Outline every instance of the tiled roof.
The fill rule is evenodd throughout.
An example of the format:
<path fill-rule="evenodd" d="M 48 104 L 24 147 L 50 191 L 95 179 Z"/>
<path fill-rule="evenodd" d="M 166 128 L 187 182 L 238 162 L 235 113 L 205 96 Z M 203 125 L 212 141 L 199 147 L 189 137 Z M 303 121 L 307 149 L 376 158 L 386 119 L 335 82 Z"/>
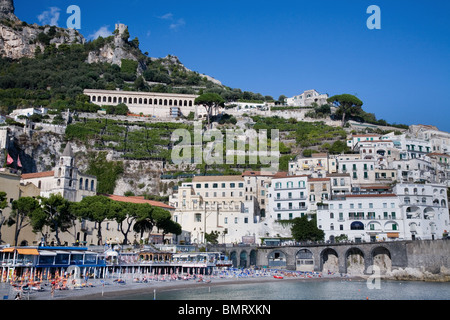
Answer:
<path fill-rule="evenodd" d="M 240 180 L 238 181 L 243 181 L 243 177 L 240 175 L 235 175 L 221 176 L 217 175 L 219 176 L 195 176 L 192 181 L 193 182 L 201 182 L 226 181 L 235 181 Z"/>
<path fill-rule="evenodd" d="M 47 172 L 30 173 L 26 174 L 22 174 L 21 178 L 24 179 L 31 179 L 36 178 L 49 177 L 54 176 L 54 171 L 45 171 Z"/>
<path fill-rule="evenodd" d="M 375 197 L 397 197 L 397 195 L 393 194 L 353 194 L 349 195 L 345 195 L 345 197 L 349 198 L 350 197 L 358 198 Z"/>
<path fill-rule="evenodd" d="M 153 206 L 160 207 L 166 209 L 175 209 L 175 208 L 171 206 L 161 202 L 152 200 L 147 200 L 143 198 L 145 197 L 138 197 L 134 196 L 130 197 L 114 195 L 104 195 L 107 197 L 111 199 L 111 200 L 123 202 L 133 203 L 144 204 L 148 204 Z"/>

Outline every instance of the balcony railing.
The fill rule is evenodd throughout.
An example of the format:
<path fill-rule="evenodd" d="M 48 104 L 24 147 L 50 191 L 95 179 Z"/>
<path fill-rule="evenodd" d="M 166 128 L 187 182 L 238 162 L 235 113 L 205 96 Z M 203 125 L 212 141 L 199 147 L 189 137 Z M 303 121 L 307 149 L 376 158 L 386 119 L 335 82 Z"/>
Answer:
<path fill-rule="evenodd" d="M 294 196 L 292 197 L 287 197 L 273 198 L 277 201 L 282 201 L 291 200 L 295 201 L 296 200 L 305 200 L 308 198 L 305 196 Z"/>
<path fill-rule="evenodd" d="M 276 207 L 275 206 L 274 211 L 286 211 L 303 210 L 307 210 L 307 206 L 295 206 L 293 207 L 288 208 L 282 207 L 284 208 L 279 207 L 281 208 Z"/>

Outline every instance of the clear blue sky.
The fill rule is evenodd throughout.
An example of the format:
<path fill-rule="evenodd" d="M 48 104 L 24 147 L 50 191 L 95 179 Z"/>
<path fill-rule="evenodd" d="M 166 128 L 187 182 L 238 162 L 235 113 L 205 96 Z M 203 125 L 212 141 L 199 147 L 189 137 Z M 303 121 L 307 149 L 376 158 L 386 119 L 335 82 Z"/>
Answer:
<path fill-rule="evenodd" d="M 212 76 L 229 87 L 256 92 L 276 98 L 283 94 L 289 97 L 310 89 L 331 95 L 345 93 L 356 94 L 364 103 L 363 109 L 391 123 L 419 124 L 431 124 L 450 133 L 450 1 L 442 0 L 427 1 L 379 0 L 255 1 L 183 0 L 161 1 L 131 0 L 127 1 L 45 0 L 39 1 L 15 0 L 16 16 L 29 23 L 55 23 L 64 28 L 69 14 L 65 12 L 69 5 L 78 5 L 81 9 L 81 32 L 87 39 L 99 34 L 110 34 L 117 22 L 127 24 L 132 38 L 139 37 L 141 50 L 153 57 L 163 57 L 169 54 L 177 56 L 184 65 L 192 70 Z M 381 10 L 381 30 L 369 30 L 365 23 L 370 16 L 366 11 L 370 5 L 378 5 Z"/>

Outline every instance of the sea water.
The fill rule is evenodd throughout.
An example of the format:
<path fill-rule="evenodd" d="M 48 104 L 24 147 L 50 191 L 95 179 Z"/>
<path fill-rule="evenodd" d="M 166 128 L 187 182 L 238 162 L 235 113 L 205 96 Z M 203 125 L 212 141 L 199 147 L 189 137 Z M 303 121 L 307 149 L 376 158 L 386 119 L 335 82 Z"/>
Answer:
<path fill-rule="evenodd" d="M 280 280 L 276 282 L 253 283 L 224 285 L 220 284 L 193 288 L 174 289 L 166 291 L 163 290 L 146 294 L 133 294 L 117 297 L 117 299 L 126 300 L 167 300 L 368 300 L 450 300 L 450 283 L 407 281 L 381 281 L 379 286 L 375 289 L 364 280 L 293 281 Z"/>

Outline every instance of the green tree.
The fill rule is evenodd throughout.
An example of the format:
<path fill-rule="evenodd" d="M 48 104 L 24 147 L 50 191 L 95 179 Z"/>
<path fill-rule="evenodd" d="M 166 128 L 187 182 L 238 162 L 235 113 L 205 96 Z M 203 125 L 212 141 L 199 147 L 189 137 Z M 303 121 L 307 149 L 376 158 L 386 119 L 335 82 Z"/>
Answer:
<path fill-rule="evenodd" d="M 106 158 L 107 152 L 101 152 L 97 153 L 88 153 L 88 167 L 87 172 L 88 174 L 96 176 L 98 181 L 97 192 L 100 194 L 113 194 L 116 185 L 116 181 L 119 175 L 123 173 L 123 162 L 108 161 Z"/>
<path fill-rule="evenodd" d="M 293 219 L 292 223 L 291 231 L 292 235 L 296 241 L 320 241 L 324 239 L 324 234 L 323 230 L 318 229 L 315 217 L 310 220 L 305 216 L 302 217 Z"/>
<path fill-rule="evenodd" d="M 142 204 L 138 209 L 136 212 L 136 220 L 133 229 L 135 232 L 140 233 L 141 240 L 144 236 L 144 232 L 148 232 L 151 233 L 155 224 L 155 222 L 152 215 L 154 208 L 148 204 Z"/>
<path fill-rule="evenodd" d="M 121 231 L 124 237 L 123 243 L 124 245 L 128 244 L 128 235 L 137 217 L 137 212 L 140 208 L 141 204 L 137 204 L 124 202 L 114 202 L 110 204 L 111 206 L 111 214 L 110 218 L 114 219 L 118 223 L 120 231 Z"/>
<path fill-rule="evenodd" d="M 70 212 L 70 202 L 62 197 L 60 194 L 51 194 L 49 198 L 40 197 L 41 203 L 41 210 L 39 210 L 38 214 L 33 214 L 32 219 L 32 224 L 34 229 L 38 228 L 41 232 L 44 226 L 50 227 L 50 230 L 55 233 L 55 238 L 57 242 L 57 245 L 62 245 L 59 236 L 60 232 L 66 232 L 68 228 L 72 226 L 72 222 L 74 217 Z"/>
<path fill-rule="evenodd" d="M 210 128 L 210 119 L 215 108 L 216 110 L 216 114 L 219 107 L 224 107 L 225 100 L 218 94 L 216 93 L 204 93 L 195 99 L 195 104 L 197 105 L 201 105 L 205 107 L 207 114 L 208 128 Z"/>
<path fill-rule="evenodd" d="M 214 244 L 218 244 L 218 240 L 220 233 L 219 231 L 212 231 L 211 233 L 207 233 L 205 234 L 205 238 L 208 243 Z"/>
<path fill-rule="evenodd" d="M 74 214 L 81 220 L 86 220 L 98 223 L 97 233 L 98 245 L 103 245 L 102 232 L 102 223 L 106 220 L 112 218 L 114 215 L 112 203 L 112 200 L 104 196 L 92 196 L 83 198 L 80 202 L 74 204 L 72 208 L 74 210 Z"/>
<path fill-rule="evenodd" d="M 13 200 L 12 207 L 13 210 L 10 217 L 10 221 L 8 223 L 9 226 L 15 224 L 14 245 L 17 246 L 18 244 L 18 240 L 20 232 L 22 229 L 31 224 L 33 214 L 40 213 L 41 207 L 39 201 L 31 197 L 22 197 L 17 200 Z"/>
<path fill-rule="evenodd" d="M 343 128 L 347 120 L 350 115 L 356 115 L 362 112 L 361 106 L 362 108 L 363 103 L 360 99 L 355 96 L 348 94 L 343 94 L 339 95 L 335 95 L 327 99 L 328 102 L 333 104 L 338 107 L 338 111 L 342 116 L 342 126 Z"/>

